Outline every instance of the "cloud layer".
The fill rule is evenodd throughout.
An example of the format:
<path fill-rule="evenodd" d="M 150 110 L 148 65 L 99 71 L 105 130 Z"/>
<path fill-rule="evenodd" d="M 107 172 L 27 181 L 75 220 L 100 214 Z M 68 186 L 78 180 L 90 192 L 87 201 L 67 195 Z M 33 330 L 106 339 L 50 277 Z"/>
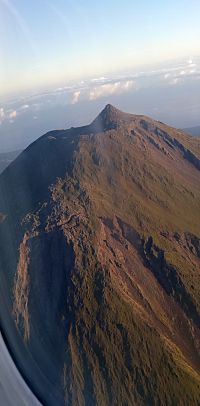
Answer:
<path fill-rule="evenodd" d="M 76 105 L 82 102 L 99 100 L 104 98 L 108 99 L 118 95 L 128 94 L 132 95 L 139 91 L 146 91 L 151 88 L 152 91 L 159 87 L 168 88 L 195 83 L 200 81 L 200 57 L 194 59 L 190 56 L 187 60 L 160 66 L 144 71 L 138 71 L 130 72 L 125 75 L 115 75 L 115 77 L 107 77 L 103 76 L 81 81 L 77 83 L 70 83 L 52 90 L 26 96 L 19 99 L 10 101 L 5 104 L 0 105 L 0 124 L 8 123 L 13 123 L 22 117 L 29 117 L 35 120 L 44 110 L 57 108 L 59 106 L 64 107 Z"/>
<path fill-rule="evenodd" d="M 125 93 L 134 88 L 134 83 L 133 79 L 127 80 L 123 78 L 117 80 L 102 78 L 94 78 L 89 83 L 85 83 L 81 88 L 77 89 L 71 93 L 71 104 L 75 104 L 81 101 L 87 100 L 91 101 L 96 100 L 100 98 L 111 96 L 111 95 Z"/>
<path fill-rule="evenodd" d="M 5 123 L 3 122 L 10 121 L 8 122 L 13 123 L 17 116 L 17 112 L 16 110 L 8 109 L 7 110 L 2 107 L 0 109 L 0 124 Z"/>

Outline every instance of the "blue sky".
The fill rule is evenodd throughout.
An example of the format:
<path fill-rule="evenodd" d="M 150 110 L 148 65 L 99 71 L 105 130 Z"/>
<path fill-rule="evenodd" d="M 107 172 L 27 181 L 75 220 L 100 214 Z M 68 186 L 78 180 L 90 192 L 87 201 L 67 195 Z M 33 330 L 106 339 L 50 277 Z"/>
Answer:
<path fill-rule="evenodd" d="M 200 0 L 168 0 L 164 1 L 150 0 L 135 1 L 131 0 L 118 1 L 110 0 L 98 2 L 89 0 L 0 0 L 0 96 L 22 93 L 26 90 L 35 90 L 65 83 L 71 80 L 78 80 L 120 72 L 127 72 L 140 66 L 147 66 L 177 58 L 191 58 L 196 55 L 200 54 Z"/>
<path fill-rule="evenodd" d="M 87 124 L 109 103 L 116 105 L 119 109 L 137 114 L 144 114 L 179 128 L 199 126 L 200 95 L 200 0 L 106 0 L 38 0 L 0 0 L 0 152 L 24 148 L 35 139 L 49 130 Z"/>

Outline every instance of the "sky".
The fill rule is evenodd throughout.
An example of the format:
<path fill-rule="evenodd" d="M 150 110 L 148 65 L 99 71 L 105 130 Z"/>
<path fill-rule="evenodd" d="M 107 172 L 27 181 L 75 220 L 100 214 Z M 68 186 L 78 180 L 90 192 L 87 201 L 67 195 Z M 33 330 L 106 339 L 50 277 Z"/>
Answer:
<path fill-rule="evenodd" d="M 178 128 L 184 128 L 200 125 L 200 12 L 200 0 L 122 0 L 104 0 L 100 2 L 89 0 L 0 0 L 0 152 L 22 149 L 45 132 L 55 129 L 87 124 L 110 102 L 120 109 L 131 113 L 147 115 Z"/>
<path fill-rule="evenodd" d="M 199 22 L 200 14 L 200 0 L 140 0 L 103 0 L 98 2 L 93 0 L 0 0 L 0 97 L 10 94 L 17 94 L 26 90 L 46 88 L 66 81 L 89 78 L 98 75 L 104 75 L 135 68 L 139 66 L 146 66 L 175 58 L 188 57 L 200 54 L 200 26 Z"/>

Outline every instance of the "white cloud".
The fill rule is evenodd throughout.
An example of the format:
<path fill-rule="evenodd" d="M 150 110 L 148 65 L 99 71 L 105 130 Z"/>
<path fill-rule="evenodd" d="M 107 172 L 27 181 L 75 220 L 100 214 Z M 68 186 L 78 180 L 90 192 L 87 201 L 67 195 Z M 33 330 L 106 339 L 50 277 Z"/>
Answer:
<path fill-rule="evenodd" d="M 10 112 L 9 114 L 9 118 L 12 122 L 17 116 L 17 112 L 18 111 L 14 110 Z"/>
<path fill-rule="evenodd" d="M 2 106 L 0 109 L 0 124 L 4 121 L 5 117 L 5 114 L 4 109 Z"/>
<path fill-rule="evenodd" d="M 182 76 L 187 74 L 188 73 L 184 70 L 182 70 L 182 72 L 181 70 L 179 74 Z"/>
<path fill-rule="evenodd" d="M 1 125 L 4 121 L 9 120 L 11 122 L 15 121 L 14 120 L 17 116 L 17 112 L 16 110 L 12 110 L 10 109 L 6 111 L 5 110 L 2 106 L 0 109 L 0 123 Z"/>
<path fill-rule="evenodd" d="M 104 77 L 98 77 L 100 78 L 95 78 L 91 79 L 91 82 L 106 82 L 108 79 Z"/>
<path fill-rule="evenodd" d="M 115 94 L 119 94 L 127 91 L 134 87 L 134 81 L 132 80 L 128 80 L 126 81 L 119 81 L 96 86 L 90 90 L 89 95 L 89 100 L 95 100 L 102 97 Z"/>
<path fill-rule="evenodd" d="M 193 63 L 189 65 L 190 68 L 194 68 L 198 65 L 195 63 Z"/>
<path fill-rule="evenodd" d="M 71 99 L 70 103 L 75 104 L 82 100 L 82 101 L 87 100 L 91 100 L 89 101 L 95 100 L 99 98 L 115 94 L 120 94 L 128 91 L 135 87 L 135 83 L 131 78 L 121 79 L 121 78 L 116 80 L 112 79 L 108 79 L 101 77 L 102 78 L 92 79 L 83 87 L 78 86 L 71 95 Z"/>
<path fill-rule="evenodd" d="M 6 111 L 5 110 L 2 106 L 0 109 L 0 124 L 2 124 L 5 120 L 9 119 L 7 120 L 12 121 L 16 118 L 17 114 L 17 111 L 15 110 L 10 110 L 10 109 Z"/>
<path fill-rule="evenodd" d="M 186 76 L 192 75 L 196 73 L 196 69 L 191 69 L 192 64 L 191 66 L 190 64 L 190 69 L 181 70 L 179 73 L 180 76 L 185 76 L 188 75 Z"/>
<path fill-rule="evenodd" d="M 76 104 L 79 100 L 81 93 L 81 91 L 79 90 L 77 91 L 75 91 L 72 96 L 71 104 Z"/>
<path fill-rule="evenodd" d="M 23 105 L 22 105 L 20 109 L 22 110 L 26 110 L 29 109 L 29 104 L 25 104 Z"/>
<path fill-rule="evenodd" d="M 148 83 L 158 85 L 173 86 L 197 80 L 200 78 L 200 59 L 189 57 L 188 60 L 181 60 L 175 64 L 170 63 L 166 65 L 161 65 L 156 68 L 143 71 L 129 71 L 129 73 L 107 77 L 102 75 L 71 83 L 67 83 L 62 87 L 55 88 L 45 92 L 35 93 L 10 101 L 5 104 L 0 105 L 0 124 L 8 122 L 17 118 L 30 112 L 36 121 L 38 114 L 50 106 L 52 107 L 60 105 L 76 104 L 80 102 L 99 99 L 104 97 L 109 99 L 109 96 L 121 94 L 136 91 L 139 89 L 145 89 Z"/>
<path fill-rule="evenodd" d="M 31 107 L 27 104 L 23 104 L 25 105 L 18 106 L 16 109 L 8 108 L 4 107 L 0 107 L 0 123 L 1 125 L 4 121 L 5 123 L 8 122 L 13 123 L 17 116 L 19 116 L 25 112 L 26 110 L 30 108 Z M 8 103 L 7 107 L 10 105 Z"/>
<path fill-rule="evenodd" d="M 183 63 L 168 69 L 166 67 L 164 74 L 163 79 L 167 81 L 168 85 L 175 85 L 179 84 L 184 83 L 188 80 L 193 80 L 198 79 L 199 73 L 199 66 L 196 62 L 195 64 L 194 61 L 191 57 L 190 59 Z"/>

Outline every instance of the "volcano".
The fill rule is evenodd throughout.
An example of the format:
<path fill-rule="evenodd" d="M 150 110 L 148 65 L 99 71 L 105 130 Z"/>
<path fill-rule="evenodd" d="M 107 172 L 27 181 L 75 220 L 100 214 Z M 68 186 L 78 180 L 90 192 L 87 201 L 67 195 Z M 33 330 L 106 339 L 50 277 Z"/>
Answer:
<path fill-rule="evenodd" d="M 145 116 L 135 115 L 122 112 L 109 104 L 91 124 L 83 127 L 49 132 L 34 142 L 0 175 L 0 318 L 5 340 L 20 371 L 38 397 L 46 405 L 98 406 L 169 405 L 199 405 L 200 397 L 200 139 Z"/>

